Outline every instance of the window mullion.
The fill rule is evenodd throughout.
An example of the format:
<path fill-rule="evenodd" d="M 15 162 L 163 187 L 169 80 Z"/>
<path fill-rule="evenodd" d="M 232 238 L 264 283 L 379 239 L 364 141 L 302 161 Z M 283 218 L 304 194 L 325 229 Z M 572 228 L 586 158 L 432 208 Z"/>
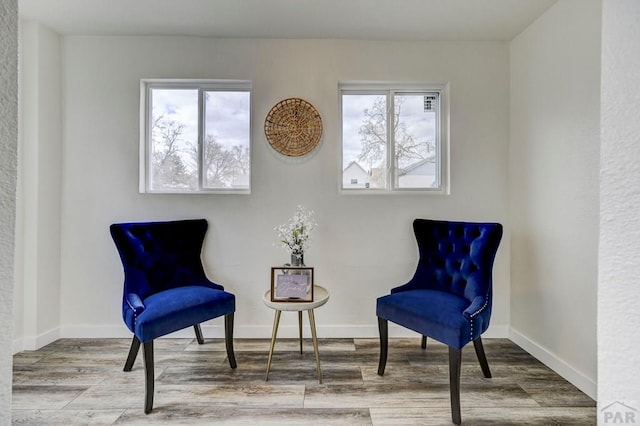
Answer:
<path fill-rule="evenodd" d="M 152 176 L 152 172 L 151 167 L 147 167 L 147 164 L 150 164 L 153 153 L 152 150 L 152 127 L 153 113 L 152 108 L 145 108 L 145 118 L 146 122 L 144 139 L 145 141 L 145 157 L 144 155 L 145 161 L 144 167 L 145 171 L 145 181 L 144 190 L 147 191 L 151 188 Z M 151 86 L 147 86 L 145 92 L 146 101 L 145 105 L 152 105 L 153 100 L 152 95 L 152 90 Z"/>
<path fill-rule="evenodd" d="M 435 140 L 436 170 L 436 183 L 438 187 L 442 187 L 442 163 L 443 155 L 442 157 L 441 128 L 441 92 L 437 92 L 436 110 L 435 112 L 436 118 L 435 123 L 436 127 Z"/>
<path fill-rule="evenodd" d="M 205 187 L 205 173 L 206 173 L 204 161 L 204 144 L 205 122 L 205 112 L 204 91 L 201 87 L 198 91 L 198 143 L 197 141 L 198 149 L 198 189 L 201 190 Z"/>
<path fill-rule="evenodd" d="M 395 134 L 394 130 L 395 122 L 395 95 L 394 91 L 389 91 L 387 94 L 387 106 L 388 104 L 387 113 L 387 166 L 386 168 L 387 190 L 393 191 L 396 187 L 395 178 Z"/>

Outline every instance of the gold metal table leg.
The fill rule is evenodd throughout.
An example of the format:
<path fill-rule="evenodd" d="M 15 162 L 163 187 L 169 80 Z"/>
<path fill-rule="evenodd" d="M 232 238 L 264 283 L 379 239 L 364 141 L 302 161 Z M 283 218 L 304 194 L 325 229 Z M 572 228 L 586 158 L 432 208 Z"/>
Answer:
<path fill-rule="evenodd" d="M 316 363 L 319 381 L 320 385 L 322 382 L 322 373 L 320 365 L 319 353 L 318 346 L 316 331 L 314 314 L 313 309 L 309 309 L 309 317 L 313 343 L 316 360 Z"/>
<path fill-rule="evenodd" d="M 277 333 L 278 328 L 281 314 L 281 310 L 276 310 L 275 315 L 271 341 L 269 354 L 267 367 L 266 372 L 265 381 L 268 381 L 271 363 L 274 350 Z"/>
<path fill-rule="evenodd" d="M 302 321 L 302 311 L 298 311 L 299 332 L 300 348 L 300 354 L 304 353 L 303 352 L 303 340 Z"/>

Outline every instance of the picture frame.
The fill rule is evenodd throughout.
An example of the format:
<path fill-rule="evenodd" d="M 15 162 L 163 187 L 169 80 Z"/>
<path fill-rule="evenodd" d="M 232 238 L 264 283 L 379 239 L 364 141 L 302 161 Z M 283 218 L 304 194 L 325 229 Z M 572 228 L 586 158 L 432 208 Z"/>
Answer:
<path fill-rule="evenodd" d="M 313 290 L 314 282 L 314 268 L 305 266 L 280 266 L 276 267 L 271 267 L 271 302 L 313 302 L 314 298 Z"/>

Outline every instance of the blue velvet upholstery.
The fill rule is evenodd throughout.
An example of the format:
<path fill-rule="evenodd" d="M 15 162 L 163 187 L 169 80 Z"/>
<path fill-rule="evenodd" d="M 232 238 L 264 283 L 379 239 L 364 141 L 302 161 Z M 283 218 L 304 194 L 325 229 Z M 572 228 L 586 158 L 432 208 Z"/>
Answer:
<path fill-rule="evenodd" d="M 492 271 L 493 263 L 502 235 L 502 225 L 495 223 L 476 223 L 439 221 L 416 219 L 413 224 L 419 251 L 419 262 L 413 278 L 407 283 L 391 290 L 391 294 L 377 298 L 377 313 L 378 317 L 398 324 L 458 349 L 479 337 L 489 326 L 492 303 Z"/>
<path fill-rule="evenodd" d="M 235 311 L 235 298 L 233 294 L 224 291 L 223 287 L 208 280 L 204 272 L 200 257 L 204 239 L 208 225 L 205 219 L 165 222 L 123 223 L 111 225 L 110 230 L 120 255 L 124 269 L 124 287 L 122 309 L 123 319 L 128 328 L 143 343 L 173 332 Z"/>
<path fill-rule="evenodd" d="M 235 296 L 227 291 L 220 285 L 212 282 L 206 277 L 201 260 L 201 252 L 208 225 L 205 219 L 190 220 L 163 222 L 123 223 L 111 225 L 110 231 L 120 256 L 124 270 L 124 286 L 122 306 L 122 313 L 125 324 L 134 335 L 124 371 L 131 371 L 142 343 L 145 369 L 145 413 L 149 413 L 153 406 L 154 382 L 153 339 L 193 325 L 199 345 L 204 343 L 200 323 L 224 315 L 225 325 L 225 341 L 230 367 L 237 368 L 233 348 L 233 324 L 235 308 Z"/>
<path fill-rule="evenodd" d="M 502 226 L 497 223 L 477 223 L 440 221 L 416 219 L 413 224 L 419 251 L 419 262 L 413 277 L 408 283 L 392 289 L 390 294 L 377 299 L 377 312 L 380 337 L 380 358 L 378 374 L 383 376 L 388 352 L 388 320 L 420 333 L 423 337 L 422 348 L 426 348 L 426 338 L 430 337 L 449 346 L 449 368 L 452 422 L 461 425 L 460 392 L 461 349 L 472 340 L 484 377 L 490 378 L 491 374 L 480 336 L 489 326 L 492 304 L 492 273 L 493 263 L 502 235 Z"/>

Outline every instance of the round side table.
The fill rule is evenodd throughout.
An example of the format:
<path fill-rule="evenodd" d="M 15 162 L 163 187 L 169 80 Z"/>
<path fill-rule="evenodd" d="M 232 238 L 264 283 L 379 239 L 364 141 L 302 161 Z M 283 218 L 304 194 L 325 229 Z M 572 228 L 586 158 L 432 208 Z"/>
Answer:
<path fill-rule="evenodd" d="M 313 310 L 327 303 L 329 296 L 329 292 L 323 287 L 314 284 L 314 301 L 310 302 L 271 301 L 271 290 L 267 291 L 262 298 L 266 306 L 275 310 L 275 315 L 265 380 L 268 380 L 280 318 L 282 311 L 297 311 L 298 315 L 300 346 L 300 353 L 302 353 L 302 311 L 308 311 L 313 344 L 314 348 L 319 383 L 322 383 L 322 374 L 320 364 L 314 314 Z"/>

